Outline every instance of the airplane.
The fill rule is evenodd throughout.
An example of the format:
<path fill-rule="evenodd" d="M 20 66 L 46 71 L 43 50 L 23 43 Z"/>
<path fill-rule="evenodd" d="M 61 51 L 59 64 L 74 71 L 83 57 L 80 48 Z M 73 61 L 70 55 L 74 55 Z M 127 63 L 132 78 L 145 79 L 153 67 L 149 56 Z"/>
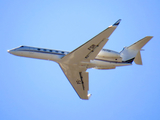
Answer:
<path fill-rule="evenodd" d="M 64 73 L 68 79 L 68 80 L 81 99 L 88 100 L 92 94 L 88 94 L 89 86 L 89 77 L 88 79 L 89 73 L 85 71 L 90 68 L 101 69 L 99 70 L 114 69 L 120 66 L 127 66 L 132 65 L 133 60 L 137 65 L 142 65 L 142 61 L 140 51 L 142 50 L 141 48 L 154 36 L 147 36 L 143 38 L 137 42 L 128 47 L 124 47 L 122 51 L 120 52 L 112 51 L 114 50 L 104 49 L 103 46 L 107 43 L 108 39 L 110 36 L 120 23 L 121 19 L 119 19 L 119 20 L 97 35 L 82 45 L 71 52 L 51 49 L 41 48 L 26 46 L 21 46 L 7 51 L 10 53 L 17 56 L 18 56 L 41 59 L 54 61 L 58 63 Z"/>

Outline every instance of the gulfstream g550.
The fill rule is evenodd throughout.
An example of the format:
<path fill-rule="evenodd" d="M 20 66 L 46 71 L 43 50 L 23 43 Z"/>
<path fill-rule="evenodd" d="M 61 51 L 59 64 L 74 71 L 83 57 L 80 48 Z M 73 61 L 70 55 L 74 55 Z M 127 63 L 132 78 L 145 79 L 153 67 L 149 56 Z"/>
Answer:
<path fill-rule="evenodd" d="M 140 55 L 141 48 L 153 37 L 151 36 L 147 36 L 135 43 L 128 47 L 122 48 L 124 49 L 120 52 L 116 52 L 111 50 L 106 49 L 102 49 L 108 40 L 109 37 L 119 24 L 121 20 L 119 19 L 117 22 L 110 26 L 106 29 L 82 45 L 71 52 L 63 51 L 56 50 L 52 49 L 39 48 L 27 46 L 20 46 L 20 47 L 9 50 L 7 51 L 10 53 L 19 56 L 49 60 L 54 61 L 58 63 L 74 89 L 77 93 L 81 99 L 89 99 L 91 95 L 92 94 L 88 94 L 89 87 L 88 72 L 85 71 L 90 68 L 101 69 L 114 69 L 119 66 L 125 66 L 132 65 L 133 60 L 136 64 L 142 65 L 141 54 Z"/>

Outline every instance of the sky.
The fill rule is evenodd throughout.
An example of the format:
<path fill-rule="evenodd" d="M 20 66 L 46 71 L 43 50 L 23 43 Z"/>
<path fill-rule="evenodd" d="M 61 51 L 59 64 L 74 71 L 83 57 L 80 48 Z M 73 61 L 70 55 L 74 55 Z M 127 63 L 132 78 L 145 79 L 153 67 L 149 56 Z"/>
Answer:
<path fill-rule="evenodd" d="M 160 0 L 104 0 L 66 0 L 44 0 L 0 0 L 0 46 L 1 48 L 0 53 L 1 57 L 0 62 L 0 120 L 62 120 L 66 119 L 71 120 L 149 120 L 160 120 L 160 73 L 159 69 L 160 65 L 159 61 L 160 59 L 159 53 L 160 49 L 160 6 Z M 119 67 L 113 70 L 104 70 L 88 69 L 89 75 L 89 91 L 92 95 L 89 100 L 81 100 L 76 93 L 70 84 L 57 63 L 50 61 L 15 56 L 7 53 L 7 50 L 23 45 L 46 48 L 68 51 L 72 51 L 117 21 L 118 19 L 122 19 L 121 23 L 111 36 L 104 48 L 114 50 L 120 52 L 124 46 L 128 46 L 146 36 L 154 36 L 143 49 L 142 54 L 143 65 L 142 66 L 134 64 L 131 66 L 123 67 Z"/>

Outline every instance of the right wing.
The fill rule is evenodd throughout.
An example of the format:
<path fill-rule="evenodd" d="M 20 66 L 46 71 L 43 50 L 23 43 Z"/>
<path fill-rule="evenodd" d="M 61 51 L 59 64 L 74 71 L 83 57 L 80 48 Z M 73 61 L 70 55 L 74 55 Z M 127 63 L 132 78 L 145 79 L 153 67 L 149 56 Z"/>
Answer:
<path fill-rule="evenodd" d="M 86 69 L 77 65 L 68 65 L 61 63 L 59 63 L 60 66 L 66 76 L 74 89 L 77 93 L 78 95 L 81 99 L 85 99 L 88 100 L 91 95 L 92 94 L 88 94 L 89 86 L 88 76 L 88 72 L 84 72 L 86 71 Z"/>
<path fill-rule="evenodd" d="M 83 61 L 85 62 L 89 62 L 90 60 L 94 60 L 97 55 L 106 43 L 107 42 L 109 37 L 119 24 L 121 20 L 120 18 L 116 23 L 110 26 L 106 29 L 94 37 L 93 38 L 82 45 L 68 54 L 62 58 L 62 62 L 68 64 L 75 64 L 79 63 Z"/>

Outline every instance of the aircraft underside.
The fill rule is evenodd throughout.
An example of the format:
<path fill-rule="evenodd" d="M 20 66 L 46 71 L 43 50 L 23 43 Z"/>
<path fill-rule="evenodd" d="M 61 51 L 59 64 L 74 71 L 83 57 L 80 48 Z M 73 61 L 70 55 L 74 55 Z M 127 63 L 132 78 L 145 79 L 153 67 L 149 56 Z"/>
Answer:
<path fill-rule="evenodd" d="M 83 99 L 88 100 L 92 94 L 88 94 L 89 86 L 89 77 L 88 79 L 89 73 L 85 71 L 90 68 L 100 69 L 101 70 L 109 69 L 113 69 L 117 68 L 115 67 L 132 65 L 133 60 L 136 64 L 142 65 L 142 61 L 140 52 L 142 47 L 153 37 L 151 36 L 147 36 L 135 43 L 128 47 L 123 48 L 122 52 L 117 52 L 112 50 L 104 49 L 102 49 L 104 46 L 108 41 L 110 36 L 117 27 L 119 24 L 121 20 L 119 19 L 118 21 L 85 43 L 71 52 L 62 51 L 50 49 L 33 47 L 27 46 L 20 46 L 20 47 L 9 50 L 7 51 L 10 53 L 14 55 L 25 57 L 40 59 L 54 61 L 58 63 L 74 89 L 80 98 Z"/>

